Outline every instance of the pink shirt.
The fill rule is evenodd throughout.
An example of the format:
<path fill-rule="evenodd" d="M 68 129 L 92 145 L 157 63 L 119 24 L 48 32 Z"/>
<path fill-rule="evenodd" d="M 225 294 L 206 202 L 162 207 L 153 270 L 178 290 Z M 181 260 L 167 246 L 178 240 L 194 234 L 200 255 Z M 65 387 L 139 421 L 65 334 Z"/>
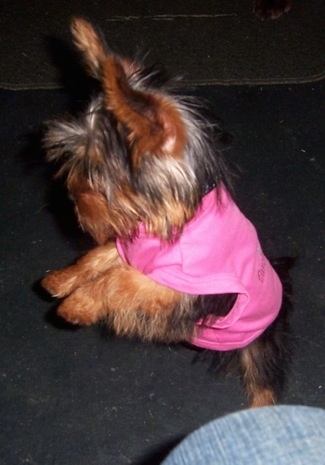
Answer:
<path fill-rule="evenodd" d="M 132 239 L 117 238 L 117 249 L 122 259 L 158 283 L 187 294 L 200 295 L 227 293 L 237 293 L 238 297 L 234 306 L 227 316 L 217 318 L 213 323 L 198 321 L 191 343 L 202 348 L 221 351 L 230 350 L 244 347 L 258 337 L 275 319 L 280 309 L 282 298 L 282 288 L 279 278 L 262 252 L 255 228 L 241 212 L 224 189 L 221 193 L 219 200 L 214 189 L 204 197 L 195 217 L 187 223 L 180 237 L 176 241 L 165 243 L 156 237 L 146 233 L 144 225 L 140 225 L 138 235 Z"/>

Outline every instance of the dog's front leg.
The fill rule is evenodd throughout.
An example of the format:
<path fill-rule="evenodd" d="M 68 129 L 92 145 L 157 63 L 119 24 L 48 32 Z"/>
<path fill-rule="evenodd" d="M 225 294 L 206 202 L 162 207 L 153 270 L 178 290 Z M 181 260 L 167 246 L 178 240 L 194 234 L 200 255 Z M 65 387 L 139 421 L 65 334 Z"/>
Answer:
<path fill-rule="evenodd" d="M 114 242 L 110 242 L 103 246 L 96 247 L 81 258 L 74 264 L 59 270 L 55 270 L 49 273 L 42 281 L 42 286 L 54 297 L 62 298 L 68 295 L 73 291 L 84 283 L 88 281 L 94 280 L 97 276 L 111 267 L 116 265 L 122 262 L 119 256 Z"/>
<path fill-rule="evenodd" d="M 75 324 L 88 325 L 103 319 L 118 335 L 137 336 L 144 340 L 157 340 L 164 341 L 169 338 L 169 317 L 179 305 L 181 294 L 155 282 L 127 264 L 123 263 L 103 272 L 93 280 L 87 282 L 78 288 L 62 302 L 58 309 L 58 314 L 68 321 Z"/>

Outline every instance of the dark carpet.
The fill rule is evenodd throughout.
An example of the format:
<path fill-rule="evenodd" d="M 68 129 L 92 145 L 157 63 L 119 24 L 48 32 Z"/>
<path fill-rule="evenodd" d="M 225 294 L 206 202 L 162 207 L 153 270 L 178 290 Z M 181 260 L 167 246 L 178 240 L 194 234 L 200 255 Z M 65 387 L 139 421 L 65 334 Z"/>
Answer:
<path fill-rule="evenodd" d="M 133 54 L 138 49 L 150 52 L 151 61 L 162 61 L 173 74 L 183 74 L 186 81 L 192 84 L 233 84 L 298 83 L 315 81 L 323 78 L 325 69 L 324 54 L 324 18 L 325 6 L 323 0 L 293 0 L 293 10 L 276 21 L 262 22 L 252 13 L 252 0 L 189 0 L 185 2 L 180 0 L 149 1 L 139 0 L 92 0 L 62 0 L 55 2 L 44 0 L 2 0 L 0 6 L 0 87 L 10 89 L 55 88 L 62 84 L 57 72 L 57 61 L 71 62 L 69 47 L 70 38 L 68 30 L 70 20 L 73 15 L 85 16 L 101 26 L 107 36 L 110 46 L 122 53 Z"/>
<path fill-rule="evenodd" d="M 2 465 L 32 464 L 36 465 L 157 465 L 171 448 L 185 435 L 206 422 L 227 413 L 244 408 L 245 404 L 236 375 L 223 380 L 218 374 L 208 372 L 206 362 L 193 362 L 196 352 L 184 347 L 147 345 L 114 337 L 96 327 L 74 330 L 61 324 L 53 313 L 54 302 L 40 292 L 38 281 L 47 270 L 66 265 L 92 245 L 76 227 L 71 209 L 59 187 L 50 188 L 51 170 L 44 165 L 40 144 L 40 128 L 43 121 L 66 109 L 71 103 L 66 94 L 59 90 L 33 90 L 17 92 L 2 90 L 0 94 L 2 154 L 0 158 L 0 252 L 1 326 L 0 461 Z M 292 316 L 295 344 L 294 360 L 282 403 L 325 407 L 324 381 L 325 366 L 324 317 L 325 302 L 324 235 L 324 111 L 322 107 L 324 83 L 318 83 L 295 86 L 239 87 L 202 87 L 199 93 L 211 101 L 217 114 L 225 121 L 225 128 L 235 136 L 228 157 L 243 169 L 237 184 L 237 195 L 240 206 L 256 225 L 266 253 L 271 256 L 298 256 L 298 262 L 292 273 L 294 289 L 294 312 Z"/>

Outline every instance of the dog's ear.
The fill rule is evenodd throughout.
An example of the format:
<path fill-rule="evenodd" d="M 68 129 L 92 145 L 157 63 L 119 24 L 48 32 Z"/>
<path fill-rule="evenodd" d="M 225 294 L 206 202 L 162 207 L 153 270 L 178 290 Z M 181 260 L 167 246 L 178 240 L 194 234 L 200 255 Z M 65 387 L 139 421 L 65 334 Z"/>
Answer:
<path fill-rule="evenodd" d="M 129 141 L 132 147 L 133 161 L 134 168 L 140 165 L 142 156 L 161 156 L 168 155 L 180 159 L 186 140 L 186 134 L 182 122 L 181 116 L 173 101 L 163 94 L 140 90 L 134 86 L 133 80 L 127 74 L 126 63 L 122 60 L 115 56 L 108 56 L 103 64 L 102 75 L 102 83 L 108 108 L 123 125 L 127 128 Z"/>
<path fill-rule="evenodd" d="M 139 164 L 142 154 L 152 154 L 160 156 L 166 154 L 178 158 L 180 157 L 186 141 L 185 133 L 179 112 L 171 100 L 162 94 L 146 92 L 135 88 L 133 77 L 141 71 L 141 67 L 130 60 L 121 58 L 113 54 L 108 48 L 102 35 L 87 20 L 80 18 L 73 18 L 71 25 L 71 29 L 75 45 L 82 54 L 84 61 L 89 73 L 94 77 L 101 80 L 104 90 L 108 109 L 112 111 L 117 119 L 126 126 L 129 132 L 129 140 L 133 148 L 133 162 L 135 167 Z"/>
<path fill-rule="evenodd" d="M 85 19 L 76 17 L 72 19 L 71 26 L 71 32 L 73 37 L 73 41 L 77 49 L 81 52 L 84 62 L 89 74 L 93 77 L 100 80 L 102 76 L 102 66 L 107 57 L 113 54 L 106 42 L 104 36 L 99 28 L 96 28 Z M 120 63 L 128 77 L 139 71 L 139 65 L 126 58 L 119 58 Z"/>
<path fill-rule="evenodd" d="M 100 79 L 102 65 L 108 53 L 108 49 L 104 39 L 101 35 L 89 22 L 82 18 L 73 18 L 71 24 L 71 30 L 74 43 L 77 48 L 82 54 L 85 65 L 90 75 L 98 79 Z"/>

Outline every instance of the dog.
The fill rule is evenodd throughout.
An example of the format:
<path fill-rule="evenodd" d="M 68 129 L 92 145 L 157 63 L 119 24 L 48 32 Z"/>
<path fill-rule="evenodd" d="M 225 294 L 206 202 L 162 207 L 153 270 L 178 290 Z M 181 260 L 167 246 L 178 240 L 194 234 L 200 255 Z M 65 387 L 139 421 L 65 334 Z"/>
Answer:
<path fill-rule="evenodd" d="M 263 20 L 273 19 L 277 19 L 285 13 L 289 12 L 292 7 L 292 0 L 253 0 L 254 6 L 254 11 L 257 17 Z"/>
<path fill-rule="evenodd" d="M 99 85 L 98 92 L 91 97 L 86 108 L 79 115 L 51 121 L 46 124 L 44 144 L 49 162 L 58 164 L 57 176 L 64 178 L 81 227 L 95 239 L 96 247 L 67 268 L 50 272 L 42 280 L 43 287 L 53 296 L 61 300 L 57 310 L 58 315 L 74 325 L 88 325 L 104 322 L 118 335 L 168 343 L 185 343 L 213 353 L 217 352 L 227 355 L 240 371 L 246 396 L 252 407 L 274 404 L 282 389 L 290 357 L 286 294 L 277 273 L 262 251 L 255 228 L 234 203 L 232 192 L 232 172 L 222 152 L 222 130 L 206 118 L 197 99 L 181 92 L 177 81 L 169 79 L 160 67 L 147 67 L 141 62 L 122 57 L 110 50 L 101 33 L 85 19 L 73 18 L 71 26 L 73 40 L 88 73 Z M 285 271 L 285 264 L 280 260 L 274 266 Z"/>

